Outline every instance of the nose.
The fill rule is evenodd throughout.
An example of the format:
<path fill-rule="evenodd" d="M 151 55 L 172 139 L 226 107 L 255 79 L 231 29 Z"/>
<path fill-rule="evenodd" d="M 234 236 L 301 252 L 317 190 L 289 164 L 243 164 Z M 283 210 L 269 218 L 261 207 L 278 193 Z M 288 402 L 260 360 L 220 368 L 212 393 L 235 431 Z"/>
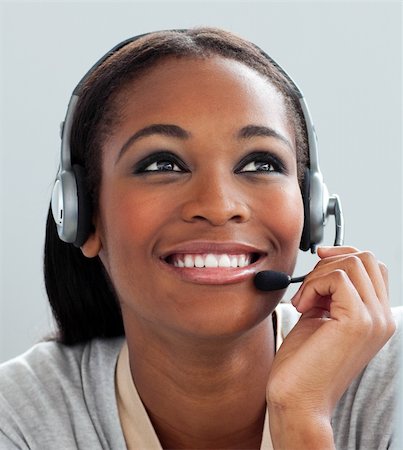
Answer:
<path fill-rule="evenodd" d="M 250 209 L 236 182 L 225 177 L 219 174 L 215 175 L 211 174 L 207 177 L 201 177 L 193 182 L 192 188 L 189 189 L 188 196 L 183 205 L 182 212 L 182 217 L 185 222 L 194 222 L 205 221 L 214 226 L 220 226 L 225 225 L 228 221 L 232 221 L 236 223 L 242 223 L 249 220 L 251 213 Z"/>

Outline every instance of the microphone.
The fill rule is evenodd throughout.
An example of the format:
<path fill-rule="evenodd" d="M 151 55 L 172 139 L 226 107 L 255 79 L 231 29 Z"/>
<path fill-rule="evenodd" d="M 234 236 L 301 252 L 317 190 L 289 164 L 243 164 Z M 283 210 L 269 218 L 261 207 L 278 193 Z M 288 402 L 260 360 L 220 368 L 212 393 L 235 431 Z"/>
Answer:
<path fill-rule="evenodd" d="M 298 277 L 293 278 L 289 275 L 283 272 L 279 272 L 270 270 L 258 272 L 255 276 L 254 281 L 255 287 L 259 290 L 266 291 L 270 291 L 284 289 L 291 283 L 296 283 L 301 282 L 305 279 L 306 275 Z"/>

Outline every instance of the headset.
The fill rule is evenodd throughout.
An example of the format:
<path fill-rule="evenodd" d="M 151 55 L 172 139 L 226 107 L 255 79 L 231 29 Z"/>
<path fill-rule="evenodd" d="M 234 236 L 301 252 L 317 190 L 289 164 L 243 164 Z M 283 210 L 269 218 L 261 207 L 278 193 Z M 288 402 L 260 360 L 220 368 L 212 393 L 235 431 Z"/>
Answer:
<path fill-rule="evenodd" d="M 76 164 L 72 165 L 71 158 L 70 140 L 72 123 L 82 86 L 90 75 L 105 61 L 112 55 L 128 44 L 153 33 L 146 33 L 125 40 L 115 46 L 95 63 L 80 81 L 74 90 L 68 105 L 65 119 L 61 125 L 61 156 L 59 169 L 52 192 L 51 205 L 52 213 L 60 239 L 67 243 L 71 243 L 78 247 L 82 246 L 90 234 L 92 220 L 91 203 L 86 187 L 84 167 Z M 260 48 L 253 44 L 257 50 L 285 76 L 298 97 L 303 114 L 307 131 L 309 155 L 309 166 L 305 170 L 302 186 L 302 193 L 304 208 L 304 225 L 299 248 L 304 251 L 310 250 L 314 253 L 318 244 L 323 240 L 324 228 L 330 215 L 335 217 L 335 238 L 334 245 L 342 245 L 344 238 L 344 222 L 340 200 L 336 193 L 330 196 L 319 167 L 317 136 L 306 101 L 301 91 L 285 70 Z M 171 30 L 185 33 L 188 30 Z"/>

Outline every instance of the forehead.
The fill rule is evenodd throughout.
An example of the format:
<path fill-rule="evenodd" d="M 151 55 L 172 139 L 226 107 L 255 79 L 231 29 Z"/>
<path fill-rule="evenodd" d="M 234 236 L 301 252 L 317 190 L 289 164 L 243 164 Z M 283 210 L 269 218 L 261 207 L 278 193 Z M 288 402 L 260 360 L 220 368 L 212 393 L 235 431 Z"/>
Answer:
<path fill-rule="evenodd" d="M 294 142 L 294 134 L 288 119 L 284 98 L 275 86 L 262 74 L 240 62 L 218 56 L 212 56 L 203 58 L 187 57 L 176 58 L 170 57 L 159 62 L 129 84 L 117 97 L 122 119 L 137 121 L 139 126 L 147 125 L 147 121 L 166 123 L 168 122 L 177 123 L 185 127 L 195 125 L 195 119 L 199 124 L 211 127 L 213 121 L 222 129 L 239 128 L 250 124 L 265 125 L 287 134 L 291 141 Z"/>

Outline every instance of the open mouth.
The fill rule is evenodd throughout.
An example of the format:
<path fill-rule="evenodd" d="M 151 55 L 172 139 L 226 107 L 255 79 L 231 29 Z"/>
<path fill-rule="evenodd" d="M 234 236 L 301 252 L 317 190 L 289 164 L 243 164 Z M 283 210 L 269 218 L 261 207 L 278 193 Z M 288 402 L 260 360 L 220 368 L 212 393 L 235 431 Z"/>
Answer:
<path fill-rule="evenodd" d="M 165 262 L 179 268 L 243 268 L 253 264 L 262 256 L 258 253 L 242 253 L 238 254 L 218 253 L 220 254 L 212 253 L 207 253 L 203 254 L 197 253 L 178 253 L 169 255 L 165 258 Z"/>

